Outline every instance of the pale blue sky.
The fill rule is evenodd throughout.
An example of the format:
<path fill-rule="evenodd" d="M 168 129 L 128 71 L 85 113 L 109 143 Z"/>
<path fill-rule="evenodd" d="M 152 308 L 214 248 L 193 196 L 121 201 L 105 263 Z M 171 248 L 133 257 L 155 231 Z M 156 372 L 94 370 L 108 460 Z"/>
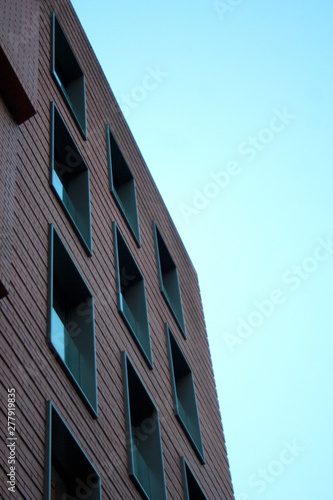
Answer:
<path fill-rule="evenodd" d="M 333 81 L 332 62 L 333 34 L 333 3 L 329 0 L 268 0 L 202 0 L 126 2 L 118 0 L 74 0 L 73 4 L 146 161 L 198 272 L 234 486 L 237 500 L 333 500 L 332 450 L 333 446 L 332 358 L 333 350 L 333 284 L 332 141 Z"/>

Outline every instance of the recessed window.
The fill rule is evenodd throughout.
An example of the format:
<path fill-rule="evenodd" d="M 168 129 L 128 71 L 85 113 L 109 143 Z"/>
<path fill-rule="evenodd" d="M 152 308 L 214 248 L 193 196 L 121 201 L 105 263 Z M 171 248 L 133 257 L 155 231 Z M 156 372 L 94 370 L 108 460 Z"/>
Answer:
<path fill-rule="evenodd" d="M 186 338 L 185 324 L 184 320 L 180 289 L 177 268 L 155 222 L 153 222 L 153 227 L 155 242 L 156 257 L 160 284 L 160 289 L 184 336 Z"/>
<path fill-rule="evenodd" d="M 89 180 L 89 170 L 68 129 L 54 103 L 51 104 L 51 118 L 52 122 L 51 133 L 51 156 L 50 183 L 86 250 L 90 256 L 92 252 L 90 205 Z"/>
<path fill-rule="evenodd" d="M 201 462 L 205 464 L 198 412 L 196 401 L 195 391 L 192 373 L 191 369 L 177 342 L 168 325 L 166 325 L 166 332 L 170 371 L 175 413 L 179 421 L 190 441 Z"/>
<path fill-rule="evenodd" d="M 0 299 L 1 299 L 6 296 L 8 295 L 8 291 L 5 286 L 2 282 L 0 278 Z"/>
<path fill-rule="evenodd" d="M 85 78 L 82 70 L 77 60 L 66 36 L 54 12 L 52 15 L 52 45 L 51 72 L 57 85 L 62 93 L 66 103 L 71 111 L 76 122 L 84 138 L 86 138 L 86 116 L 85 93 Z"/>
<path fill-rule="evenodd" d="M 106 129 L 106 137 L 108 153 L 109 181 L 110 189 L 137 243 L 140 247 L 140 238 L 138 218 L 135 181 L 130 169 L 113 135 L 109 126 L 107 124 Z"/>
<path fill-rule="evenodd" d="M 97 398 L 96 375 L 95 342 L 93 297 L 77 268 L 53 226 L 50 224 L 49 235 L 49 280 L 48 303 L 48 329 L 47 342 L 61 364 L 76 389 L 93 416 L 97 418 Z"/>
<path fill-rule="evenodd" d="M 144 356 L 150 368 L 152 368 L 152 357 L 149 328 L 144 279 L 135 261 L 133 256 L 120 232 L 116 223 L 113 223 L 114 246 L 115 250 L 116 269 L 118 296 L 118 308 L 124 320 L 126 325 Z"/>
<path fill-rule="evenodd" d="M 203 492 L 200 486 L 184 458 L 181 458 L 182 468 L 183 481 L 185 500 L 207 500 L 206 496 Z"/>
<path fill-rule="evenodd" d="M 91 500 L 101 500 L 101 484 L 100 477 L 52 403 L 48 401 L 47 406 L 47 419 L 45 460 L 46 464 L 44 478 L 44 494 L 43 498 L 46 500 L 54 500 L 88 498 Z"/>
<path fill-rule="evenodd" d="M 151 500 L 162 500 L 166 499 L 166 494 L 159 421 L 158 411 L 135 370 L 126 353 L 122 352 L 122 359 L 123 381 L 127 444 L 128 466 L 129 475 L 144 499 Z"/>

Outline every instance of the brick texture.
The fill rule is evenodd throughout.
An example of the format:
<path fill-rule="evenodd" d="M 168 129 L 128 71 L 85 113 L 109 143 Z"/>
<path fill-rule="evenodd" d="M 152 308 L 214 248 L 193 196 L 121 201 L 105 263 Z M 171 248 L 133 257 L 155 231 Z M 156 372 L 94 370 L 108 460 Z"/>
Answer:
<path fill-rule="evenodd" d="M 121 351 L 126 351 L 159 410 L 167 492 L 169 500 L 184 499 L 181 471 L 180 456 L 185 458 L 209 500 L 230 500 L 234 498 L 202 308 L 197 276 L 192 264 L 116 101 L 69 0 L 44 0 L 40 2 L 38 60 L 19 66 L 27 83 L 33 80 L 33 67 L 38 66 L 38 92 L 36 102 L 36 115 L 17 128 L 5 106 L 0 102 L 1 175 L 1 256 L 0 264 L 1 280 L 8 284 L 10 293 L 0 301 L 0 341 L 2 400 L 0 409 L 2 422 L 6 421 L 4 400 L 9 386 L 17 389 L 17 417 L 18 425 L 16 498 L 32 500 L 42 498 L 43 492 L 46 400 L 52 401 L 101 477 L 103 498 L 107 500 L 141 499 L 140 495 L 128 476 L 121 365 Z M 48 270 L 48 225 L 54 224 L 94 297 L 99 414 L 98 419 L 93 419 L 46 343 Z M 93 255 L 88 257 L 49 184 L 50 153 L 50 104 L 55 102 L 90 170 L 90 184 Z M 117 223 L 145 279 L 147 302 L 154 367 L 150 370 L 127 329 L 117 309 L 117 298 L 112 226 L 113 220 Z M 86 96 L 88 140 L 83 139 L 50 73 L 50 46 L 51 14 L 55 11 L 86 77 Z M 206 463 L 202 466 L 174 414 L 164 325 L 167 321 L 193 371 Z M 136 179 L 141 245 L 139 249 L 109 189 L 105 129 L 108 123 Z M 159 289 L 152 223 L 156 222 L 178 269 L 187 334 L 184 338 Z M 0 494 L 7 498 L 5 473 L 8 469 L 3 439 L 0 460 L 2 471 Z M 14 33 L 20 32 L 21 17 L 11 13 Z M 34 16 L 34 2 L 26 2 L 28 16 Z"/>

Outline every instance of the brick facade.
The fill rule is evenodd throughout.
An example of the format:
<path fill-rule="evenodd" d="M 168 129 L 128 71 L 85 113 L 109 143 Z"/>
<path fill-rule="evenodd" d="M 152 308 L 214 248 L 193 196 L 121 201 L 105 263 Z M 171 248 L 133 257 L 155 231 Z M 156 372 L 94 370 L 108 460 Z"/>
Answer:
<path fill-rule="evenodd" d="M 8 386 L 16 389 L 17 412 L 16 483 L 17 498 L 32 500 L 42 498 L 45 466 L 46 401 L 51 400 L 101 477 L 103 499 L 140 499 L 140 494 L 128 477 L 121 362 L 121 352 L 125 350 L 159 411 L 167 494 L 170 500 L 184 499 L 180 457 L 184 457 L 209 500 L 234 499 L 196 273 L 165 206 L 69 0 L 33 0 L 25 2 L 1 2 L 1 7 L 12 24 L 11 33 L 23 33 L 21 57 L 15 60 L 2 37 L 0 43 L 36 113 L 18 127 L 5 97 L 0 102 L 0 144 L 0 226 L 1 234 L 0 281 L 8 294 L 0 302 L 0 344 L 2 393 L 0 413 L 1 422 L 6 422 L 5 401 Z M 98 400 L 98 418 L 94 420 L 46 343 L 48 280 L 48 234 L 50 222 L 54 225 L 94 297 Z M 49 184 L 50 154 L 50 102 L 54 101 L 89 168 L 93 254 L 88 256 L 65 214 Z M 112 227 L 113 220 L 117 223 L 145 279 L 153 364 L 151 371 L 128 331 L 117 309 L 115 262 Z M 193 371 L 205 458 L 205 464 L 201 464 L 174 414 L 166 339 L 163 327 L 167 321 Z M 87 141 L 83 138 L 50 73 L 51 33 L 51 12 L 56 14 L 84 73 L 86 84 Z M 138 246 L 109 190 L 105 128 L 108 123 L 135 178 L 141 242 Z M 187 336 L 186 340 L 160 292 L 159 285 L 152 224 L 155 220 L 178 269 Z M 3 438 L 1 446 L 0 462 L 2 470 L 0 490 L 4 498 L 9 498 L 6 486 L 7 456 Z M 22 23 L 28 30 L 27 18 L 38 33 L 22 32 Z M 38 68 L 38 85 L 33 81 Z M 38 57 L 34 47 L 38 42 Z"/>

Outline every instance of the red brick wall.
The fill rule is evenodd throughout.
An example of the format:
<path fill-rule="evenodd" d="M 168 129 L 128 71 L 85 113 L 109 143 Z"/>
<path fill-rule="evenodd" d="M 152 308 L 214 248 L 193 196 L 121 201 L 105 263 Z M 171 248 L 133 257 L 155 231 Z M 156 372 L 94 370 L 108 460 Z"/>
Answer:
<path fill-rule="evenodd" d="M 17 162 L 12 264 L 12 292 L 0 302 L 1 327 L 0 352 L 3 359 L 3 386 L 17 388 L 18 419 L 19 425 L 17 447 L 18 453 L 17 498 L 41 499 L 43 487 L 46 401 L 51 399 L 102 478 L 103 499 L 137 499 L 141 498 L 128 476 L 120 352 L 126 350 L 160 412 L 162 441 L 168 497 L 173 500 L 183 499 L 181 472 L 179 456 L 184 456 L 209 499 L 233 499 L 230 477 L 196 273 L 97 61 L 68 0 L 44 0 L 40 3 L 39 70 L 37 114 L 21 126 Z M 98 420 L 92 418 L 46 344 L 47 308 L 48 223 L 54 224 L 94 296 L 99 410 Z M 49 185 L 50 101 L 54 101 L 65 120 L 90 170 L 91 213 L 92 219 L 93 254 L 89 259 Z M 154 368 L 150 370 L 129 333 L 117 309 L 112 221 L 117 222 L 145 278 Z M 50 43 L 51 13 L 54 9 L 86 77 L 87 124 L 88 140 L 84 141 L 50 74 Z M 174 415 L 164 324 L 167 320 L 192 369 L 195 383 L 206 463 L 202 466 Z M 136 179 L 141 245 L 139 249 L 109 191 L 105 131 L 108 122 Z M 187 334 L 185 341 L 159 290 L 152 225 L 152 219 L 156 221 L 171 254 L 178 268 Z"/>

